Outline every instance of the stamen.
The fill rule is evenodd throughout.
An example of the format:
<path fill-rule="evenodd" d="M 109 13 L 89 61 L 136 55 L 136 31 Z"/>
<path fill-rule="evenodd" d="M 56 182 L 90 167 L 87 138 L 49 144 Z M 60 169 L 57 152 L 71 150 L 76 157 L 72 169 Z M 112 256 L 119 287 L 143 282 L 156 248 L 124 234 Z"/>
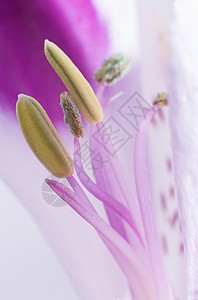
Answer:
<path fill-rule="evenodd" d="M 163 105 L 167 105 L 168 101 L 168 93 L 166 92 L 162 92 L 164 93 L 158 93 L 158 94 L 154 101 L 153 100 L 153 105 L 157 104 L 159 103 Z"/>
<path fill-rule="evenodd" d="M 17 117 L 22 131 L 25 138 L 31 149 L 40 161 L 48 170 L 51 173 L 55 176 L 61 178 L 71 176 L 73 173 L 74 168 L 74 164 L 72 159 L 69 154 L 65 146 L 49 118 L 40 104 L 36 100 L 31 97 L 22 94 L 19 95 L 16 107 Z"/>
<path fill-rule="evenodd" d="M 111 85 L 115 83 L 125 76 L 125 75 L 130 69 L 131 65 L 131 61 L 125 55 L 121 54 L 116 54 L 109 59 L 105 61 L 104 62 L 100 68 L 100 69 L 97 70 L 94 75 L 96 80 L 100 83 L 104 83 L 106 85 Z"/>
<path fill-rule="evenodd" d="M 63 82 L 66 86 L 72 97 L 76 105 L 80 110 L 84 116 L 90 124 L 95 124 L 103 120 L 103 111 L 99 102 L 97 98 L 90 85 L 78 69 L 67 56 L 58 46 L 51 42 L 45 39 L 45 55 L 49 62 Z"/>
<path fill-rule="evenodd" d="M 63 92 L 60 96 L 60 103 L 62 107 L 64 115 L 64 121 L 66 125 L 69 125 L 70 130 L 73 135 L 78 138 L 84 136 L 84 128 L 82 122 L 80 113 L 71 96 L 68 92 Z"/>

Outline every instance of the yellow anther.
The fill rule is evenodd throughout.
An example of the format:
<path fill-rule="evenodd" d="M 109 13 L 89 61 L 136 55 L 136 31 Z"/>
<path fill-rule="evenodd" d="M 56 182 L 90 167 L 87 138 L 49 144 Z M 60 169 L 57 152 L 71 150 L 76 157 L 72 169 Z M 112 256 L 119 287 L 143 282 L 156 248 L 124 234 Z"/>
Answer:
<path fill-rule="evenodd" d="M 48 171 L 57 177 L 67 177 L 73 175 L 74 165 L 73 161 L 68 152 L 65 146 L 49 118 L 40 104 L 36 100 L 31 97 L 21 94 L 18 97 L 16 108 L 17 116 L 21 129 L 25 138 L 31 149 L 44 166 L 48 169 Z"/>
<path fill-rule="evenodd" d="M 58 46 L 51 42 L 45 39 L 45 44 L 44 51 L 45 49 L 45 54 L 49 62 L 61 79 L 66 86 L 72 97 L 76 105 L 80 110 L 84 116 L 91 124 L 95 124 L 103 120 L 103 111 L 99 102 L 97 98 L 90 85 L 79 70 L 62 50 Z"/>

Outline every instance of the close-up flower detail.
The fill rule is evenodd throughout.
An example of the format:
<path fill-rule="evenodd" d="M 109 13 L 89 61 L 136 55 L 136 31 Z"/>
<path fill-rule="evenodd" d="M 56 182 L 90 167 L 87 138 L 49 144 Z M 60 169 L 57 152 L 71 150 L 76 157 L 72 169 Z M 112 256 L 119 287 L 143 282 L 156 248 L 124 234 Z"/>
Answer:
<path fill-rule="evenodd" d="M 117 300 L 196 300 L 198 296 L 198 190 L 197 186 L 198 110 L 198 39 L 195 33 L 198 25 L 198 5 L 195 0 L 169 0 L 165 2 L 151 0 L 147 3 L 141 0 L 112 1 L 86 0 L 60 1 L 15 0 L 0 3 L 0 34 L 1 38 L 0 57 L 0 135 L 2 143 L 0 149 L 0 186 L 2 193 L 1 225 L 0 230 L 1 242 L 0 263 L 1 267 L 0 298 L 7 300 L 15 299 Z"/>
<path fill-rule="evenodd" d="M 117 54 L 105 61 L 104 62 L 100 68 L 100 69 L 97 70 L 94 75 L 96 80 L 100 83 L 104 83 L 106 85 L 111 85 L 115 83 L 123 77 L 129 71 L 131 66 L 131 62 L 129 59 L 129 58 L 122 54 Z"/>
<path fill-rule="evenodd" d="M 154 104 L 161 103 L 165 105 L 167 104 L 168 97 L 168 93 L 164 92 L 165 93 L 159 93 L 155 99 L 153 103 Z"/>
<path fill-rule="evenodd" d="M 91 87 L 84 77 L 76 67 L 61 49 L 53 43 L 45 39 L 45 53 L 46 57 L 56 72 L 60 77 L 68 89 L 73 98 L 76 105 L 82 112 L 84 116 L 90 123 L 94 124 L 102 121 L 103 117 L 103 112 L 101 107 Z"/>
<path fill-rule="evenodd" d="M 70 94 L 66 92 L 63 92 L 60 96 L 60 103 L 62 107 L 64 115 L 64 121 L 66 125 L 69 125 L 70 130 L 72 134 L 78 138 L 81 137 L 83 137 L 84 133 L 84 130 L 82 122 L 80 113 L 73 100 Z"/>
<path fill-rule="evenodd" d="M 102 201 L 107 207 L 111 209 L 110 225 L 102 220 L 86 195 L 74 177 L 70 177 L 72 172 L 64 175 L 67 177 L 71 187 L 75 187 L 75 194 L 71 194 L 70 190 L 62 184 L 54 180 L 46 179 L 46 183 L 51 187 L 54 192 L 64 200 L 69 198 L 71 201 L 67 202 L 78 214 L 94 227 L 108 248 L 123 271 L 135 299 L 161 300 L 170 299 L 172 293 L 163 263 L 160 241 L 158 235 L 153 211 L 147 172 L 145 146 L 147 128 L 154 115 L 160 107 L 165 98 L 164 94 L 158 94 L 158 100 L 154 106 L 149 109 L 141 123 L 135 139 L 134 160 L 134 169 L 137 199 L 134 192 L 125 194 L 125 200 L 122 204 L 122 192 L 114 199 L 98 184 L 96 179 L 96 184 L 90 179 L 83 168 L 81 158 L 77 159 L 81 152 L 79 142 L 75 141 L 75 148 L 79 155 L 74 155 L 74 163 L 78 167 L 76 170 L 80 180 L 83 184 L 94 196 Z M 46 157 L 46 146 L 42 151 L 42 140 L 38 141 L 36 132 L 36 139 L 32 133 L 33 124 L 37 124 L 37 131 L 43 133 L 43 126 L 39 125 L 37 114 L 32 113 L 33 109 L 29 109 L 31 123 L 26 121 L 25 117 L 26 111 L 21 104 L 23 100 L 20 96 L 17 105 L 17 114 L 24 135 L 29 144 L 34 152 L 34 146 L 41 145 L 41 154 L 36 153 L 38 157 Z M 70 129 L 73 134 L 78 137 L 83 134 L 81 132 L 82 124 L 78 125 L 80 116 L 71 97 L 68 93 L 64 92 L 61 96 L 61 105 L 65 114 L 65 123 L 70 125 Z M 104 135 L 108 135 L 102 122 L 102 127 L 96 124 L 101 145 L 104 144 Z M 57 177 L 63 177 L 63 173 L 58 173 L 55 167 L 50 169 L 44 159 L 40 159 L 43 164 Z M 121 190 L 125 190 L 126 182 L 121 182 L 118 175 L 117 182 Z M 111 221 L 114 214 L 119 221 L 117 229 Z M 50 135 L 44 134 L 44 141 L 50 143 L 51 139 Z M 93 138 L 93 127 L 89 133 L 90 146 Z M 67 77 L 70 78 L 73 71 L 73 67 L 67 70 Z M 106 171 L 112 173 L 111 169 L 116 169 L 116 165 L 113 161 L 111 167 Z M 107 150 L 100 152 L 103 159 L 107 157 Z M 48 154 L 47 161 L 55 161 Z M 88 179 L 88 183 L 84 183 L 83 176 Z M 63 162 L 68 170 L 70 164 Z M 106 175 L 104 169 L 103 180 L 106 181 Z M 42 113 L 42 118 L 47 122 L 44 113 Z M 120 75 L 118 72 L 116 81 L 120 79 Z M 92 167 L 95 172 L 94 161 L 92 161 Z M 79 161 L 82 169 L 79 173 L 79 164 Z M 110 142 L 108 147 L 113 147 Z M 34 103 L 33 100 L 26 103 Z M 119 231 L 122 227 L 124 232 Z M 75 82 L 77 91 L 78 89 L 77 84 Z M 58 153 L 59 144 L 56 152 Z M 79 91 L 79 99 L 81 95 Z M 93 119 L 95 119 L 93 111 Z M 98 174 L 94 176 L 98 178 Z M 111 177 L 108 176 L 111 182 Z M 68 84 L 70 87 L 70 80 Z"/>
<path fill-rule="evenodd" d="M 17 106 L 16 107 L 18 120 L 22 131 L 30 147 L 34 153 L 37 157 L 42 163 L 51 173 L 57 177 L 71 176 L 73 172 L 74 166 L 72 159 L 65 146 L 54 127 L 44 110 L 38 102 L 34 99 L 28 96 L 20 94 L 18 98 Z"/>

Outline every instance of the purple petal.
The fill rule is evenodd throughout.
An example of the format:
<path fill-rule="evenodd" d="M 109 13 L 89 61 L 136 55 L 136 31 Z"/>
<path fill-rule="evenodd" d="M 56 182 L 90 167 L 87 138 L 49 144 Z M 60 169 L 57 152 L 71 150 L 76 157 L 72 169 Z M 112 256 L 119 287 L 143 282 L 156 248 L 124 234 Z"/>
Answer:
<path fill-rule="evenodd" d="M 147 169 L 146 162 L 146 148 L 145 150 L 147 128 L 156 111 L 159 109 L 159 105 L 156 105 L 147 112 L 145 119 L 140 123 L 139 130 L 136 135 L 135 139 L 134 160 L 134 168 L 135 178 L 137 193 L 141 211 L 148 249 L 149 256 L 154 278 L 158 293 L 158 299 L 163 300 L 161 299 L 168 300 L 170 295 L 167 282 L 166 273 L 164 268 L 162 255 L 161 250 L 160 242 L 156 226 L 154 214 L 153 209 L 153 205 L 152 200 L 150 194 L 150 189 L 148 179 Z"/>
<path fill-rule="evenodd" d="M 64 200 L 67 196 L 72 200 L 67 202 L 74 210 L 90 224 L 95 228 L 113 255 L 125 274 L 133 291 L 135 299 L 143 299 L 152 300 L 156 299 L 155 290 L 153 285 L 152 278 L 149 273 L 146 267 L 138 257 L 136 253 L 130 245 L 110 226 L 106 223 L 100 218 L 95 210 L 82 190 L 81 191 L 80 195 L 78 195 L 78 191 L 71 195 L 70 190 L 62 184 L 53 180 L 47 180 L 47 182 L 52 189 Z M 75 180 L 75 186 L 79 189 L 81 188 Z M 73 182 L 74 178 L 70 177 L 68 180 L 69 182 L 71 178 Z"/>
<path fill-rule="evenodd" d="M 93 72 L 99 66 L 107 52 L 108 44 L 107 31 L 104 22 L 102 22 L 90 0 L 58 1 L 53 0 L 47 1 L 29 0 L 31 1 L 18 0 L 14 1 L 1 1 L 0 8 L 1 30 L 0 68 L 1 88 L 1 105 L 15 110 L 16 96 L 22 92 L 36 98 L 47 110 L 50 116 L 54 119 L 60 118 L 62 115 L 59 105 L 59 96 L 66 88 L 51 67 L 47 61 L 44 54 L 44 40 L 47 38 L 56 43 L 73 61 L 89 81 L 93 82 Z"/>

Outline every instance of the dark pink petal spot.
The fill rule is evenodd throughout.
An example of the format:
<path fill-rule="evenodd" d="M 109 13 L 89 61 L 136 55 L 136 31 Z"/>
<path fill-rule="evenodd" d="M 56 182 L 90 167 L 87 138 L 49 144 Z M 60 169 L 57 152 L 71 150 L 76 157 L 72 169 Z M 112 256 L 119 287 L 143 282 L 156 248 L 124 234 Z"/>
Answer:
<path fill-rule="evenodd" d="M 159 113 L 159 117 L 161 122 L 165 122 L 165 116 L 162 108 L 160 108 L 158 112 Z"/>
<path fill-rule="evenodd" d="M 178 211 L 175 211 L 172 217 L 171 216 L 169 220 L 170 226 L 174 228 L 178 222 L 178 224 L 180 224 L 179 219 Z"/>
<path fill-rule="evenodd" d="M 179 251 L 183 256 L 184 252 L 184 246 L 183 242 L 181 242 L 179 247 Z"/>
<path fill-rule="evenodd" d="M 160 195 L 160 199 L 163 212 L 167 211 L 167 203 L 166 198 L 164 193 L 161 193 Z"/>
<path fill-rule="evenodd" d="M 170 157 L 168 157 L 166 161 L 168 173 L 169 171 L 171 174 L 172 170 L 172 162 Z"/>
<path fill-rule="evenodd" d="M 175 190 L 174 186 L 171 186 L 169 192 L 171 198 L 175 198 Z"/>

